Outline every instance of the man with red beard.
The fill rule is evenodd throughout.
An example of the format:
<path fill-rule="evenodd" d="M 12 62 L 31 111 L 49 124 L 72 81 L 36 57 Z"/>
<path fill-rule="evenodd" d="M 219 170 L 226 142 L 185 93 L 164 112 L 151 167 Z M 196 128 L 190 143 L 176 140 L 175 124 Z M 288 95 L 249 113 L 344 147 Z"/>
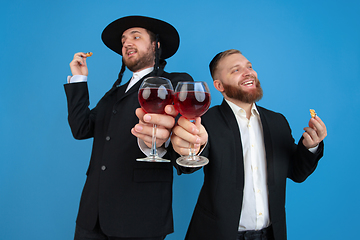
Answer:
<path fill-rule="evenodd" d="M 243 239 L 269 239 L 286 240 L 285 201 L 286 179 L 289 178 L 296 182 L 303 182 L 315 169 L 319 160 L 323 154 L 323 139 L 327 136 L 326 126 L 318 116 L 310 119 L 309 124 L 299 142 L 295 144 L 288 123 L 283 115 L 270 111 L 255 104 L 262 96 L 262 90 L 256 73 L 253 69 L 251 63 L 237 50 L 229 50 L 217 54 L 210 63 L 210 69 L 215 88 L 225 97 L 223 103 L 210 109 L 195 126 L 182 116 L 173 130 L 172 139 L 172 144 L 175 151 L 180 154 L 187 155 L 189 143 L 207 143 L 201 154 L 209 158 L 210 163 L 204 167 L 204 183 L 199 196 L 186 237 L 187 240 L 200 239 L 228 240 Z M 178 173 L 190 173 L 197 169 L 178 167 Z"/>
<path fill-rule="evenodd" d="M 229 50 L 217 54 L 210 63 L 210 70 L 215 88 L 222 93 L 224 100 L 220 106 L 214 106 L 200 118 L 196 119 L 195 124 L 181 116 L 172 131 L 171 143 L 174 150 L 170 152 L 174 161 L 179 155 L 188 155 L 190 143 L 195 144 L 197 151 L 204 146 L 200 154 L 209 158 L 209 164 L 203 167 L 204 175 L 204 181 L 185 239 L 190 240 L 204 239 L 209 240 L 265 240 L 286 240 L 285 203 L 287 177 L 296 182 L 303 182 L 315 169 L 319 160 L 322 156 L 324 146 L 323 139 L 327 136 L 326 126 L 318 116 L 310 119 L 309 124 L 299 142 L 295 144 L 288 122 L 283 115 L 258 106 L 255 102 L 261 99 L 263 93 L 256 73 L 253 69 L 251 63 L 237 50 Z M 189 168 L 177 166 L 178 174 L 193 172 L 201 168 Z M 170 116 L 156 116 L 163 121 Z M 138 118 L 142 119 L 142 115 L 138 113 Z"/>
<path fill-rule="evenodd" d="M 140 107 L 138 100 L 138 90 L 143 79 L 149 76 L 160 76 L 170 79 L 174 87 L 180 81 L 192 81 L 191 76 L 185 73 L 168 73 L 164 71 L 165 60 L 175 54 L 179 46 L 179 34 L 173 26 L 163 21 L 153 18 L 138 16 L 127 16 L 114 21 L 105 28 L 102 34 L 102 39 L 106 46 L 118 54 L 122 56 L 123 64 L 117 80 L 93 109 L 89 109 L 89 95 L 87 85 L 87 54 L 80 52 L 75 54 L 70 64 L 72 75 L 64 86 L 68 102 L 68 119 L 73 135 L 76 139 L 82 139 L 93 138 L 93 147 L 85 185 L 82 193 L 78 215 L 76 222 L 75 240 L 99 239 L 126 240 L 163 240 L 167 234 L 173 232 L 172 195 L 173 168 L 171 163 L 140 162 L 135 160 L 146 155 L 139 149 L 137 139 L 131 135 L 131 129 L 138 121 L 134 110 Z M 157 133 L 158 146 L 162 145 L 169 137 L 168 130 L 159 127 Z M 120 84 L 125 67 L 133 72 L 133 77 L 123 85 Z"/>

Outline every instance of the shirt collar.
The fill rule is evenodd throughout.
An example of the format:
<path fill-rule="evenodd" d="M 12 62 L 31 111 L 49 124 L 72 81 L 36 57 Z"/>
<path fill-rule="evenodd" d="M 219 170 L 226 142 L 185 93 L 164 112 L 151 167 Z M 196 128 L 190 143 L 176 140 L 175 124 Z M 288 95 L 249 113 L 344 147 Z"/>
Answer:
<path fill-rule="evenodd" d="M 246 117 L 246 113 L 245 110 L 232 102 L 226 99 L 225 100 L 228 104 L 236 116 L 237 115 Z M 253 103 L 252 106 L 251 110 L 252 116 L 259 116 L 259 112 L 258 111 L 255 103 Z"/>
<path fill-rule="evenodd" d="M 146 69 L 145 69 L 138 72 L 133 72 L 133 75 L 127 87 L 125 92 L 126 92 L 133 86 L 141 79 L 148 74 L 153 70 L 153 67 L 151 67 Z"/>
<path fill-rule="evenodd" d="M 147 68 L 138 72 L 133 72 L 133 79 L 134 79 L 138 80 L 142 78 L 148 74 L 153 71 L 153 67 L 149 67 L 151 68 Z"/>

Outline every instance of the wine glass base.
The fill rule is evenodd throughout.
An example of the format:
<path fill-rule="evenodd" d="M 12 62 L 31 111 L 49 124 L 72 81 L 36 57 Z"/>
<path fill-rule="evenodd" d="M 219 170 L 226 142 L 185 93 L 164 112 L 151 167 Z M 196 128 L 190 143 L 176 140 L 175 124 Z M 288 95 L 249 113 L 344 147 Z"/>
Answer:
<path fill-rule="evenodd" d="M 183 157 L 179 157 L 176 161 L 178 165 L 185 167 L 201 167 L 206 165 L 210 162 L 209 161 L 206 157 L 200 156 L 181 156 Z"/>
<path fill-rule="evenodd" d="M 158 156 L 147 156 L 149 157 L 135 159 L 138 161 L 147 162 L 171 162 L 170 160 L 164 159 Z"/>

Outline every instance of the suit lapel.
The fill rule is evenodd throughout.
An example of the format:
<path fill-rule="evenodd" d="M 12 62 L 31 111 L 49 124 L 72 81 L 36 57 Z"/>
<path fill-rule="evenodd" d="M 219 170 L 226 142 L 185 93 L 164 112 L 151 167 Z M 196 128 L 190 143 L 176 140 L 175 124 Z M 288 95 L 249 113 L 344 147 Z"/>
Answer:
<path fill-rule="evenodd" d="M 125 93 L 126 88 L 127 90 L 127 86 L 128 86 L 130 81 L 127 82 L 127 83 L 118 87 L 117 95 L 116 100 L 117 103 L 119 101 L 124 97 Z"/>
<path fill-rule="evenodd" d="M 118 100 L 119 101 L 129 95 L 135 92 L 137 92 L 141 84 L 143 79 L 141 79 L 135 84 L 126 92 L 125 91 L 129 83 L 125 85 L 127 86 L 124 89 L 123 93 Z"/>
<path fill-rule="evenodd" d="M 263 129 L 264 140 L 266 156 L 267 166 L 267 178 L 268 184 L 269 186 L 274 185 L 274 168 L 273 149 L 271 137 L 270 128 L 268 124 L 267 118 L 262 108 L 257 106 L 257 108 L 260 114 L 260 117 Z"/>
<path fill-rule="evenodd" d="M 236 152 L 236 173 L 237 177 L 236 181 L 238 189 L 242 189 L 244 185 L 244 164 L 243 155 L 242 142 L 241 137 L 236 119 L 231 109 L 224 99 L 220 107 L 222 113 L 223 113 L 225 121 L 228 126 L 232 130 Z M 274 169 L 273 148 L 272 143 L 270 129 L 266 115 L 262 108 L 257 106 L 260 114 L 260 117 L 263 129 L 265 150 L 266 153 L 268 186 L 272 186 L 275 182 L 274 177 Z"/>
<path fill-rule="evenodd" d="M 141 79 L 135 84 L 126 92 L 125 92 L 131 80 L 131 79 L 125 84 L 118 87 L 117 98 L 116 102 L 118 103 L 123 99 L 133 93 L 138 91 L 139 88 L 142 82 L 145 77 Z"/>
<path fill-rule="evenodd" d="M 242 191 L 244 187 L 244 164 L 243 155 L 242 142 L 239 127 L 235 116 L 233 112 L 230 107 L 224 99 L 220 107 L 220 108 L 224 116 L 225 121 L 229 128 L 233 134 L 233 138 L 234 140 L 233 142 L 236 154 L 235 156 L 236 166 L 236 189 L 240 190 Z"/>

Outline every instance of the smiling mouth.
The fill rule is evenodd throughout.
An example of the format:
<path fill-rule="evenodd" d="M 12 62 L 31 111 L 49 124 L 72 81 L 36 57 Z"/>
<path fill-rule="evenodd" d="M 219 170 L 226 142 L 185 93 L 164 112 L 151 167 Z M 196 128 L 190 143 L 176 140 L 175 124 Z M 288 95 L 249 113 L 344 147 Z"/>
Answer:
<path fill-rule="evenodd" d="M 132 49 L 127 51 L 127 56 L 131 56 L 135 54 L 137 51 Z"/>
<path fill-rule="evenodd" d="M 253 86 L 255 84 L 255 80 L 248 80 L 243 82 L 240 84 L 243 86 Z"/>

